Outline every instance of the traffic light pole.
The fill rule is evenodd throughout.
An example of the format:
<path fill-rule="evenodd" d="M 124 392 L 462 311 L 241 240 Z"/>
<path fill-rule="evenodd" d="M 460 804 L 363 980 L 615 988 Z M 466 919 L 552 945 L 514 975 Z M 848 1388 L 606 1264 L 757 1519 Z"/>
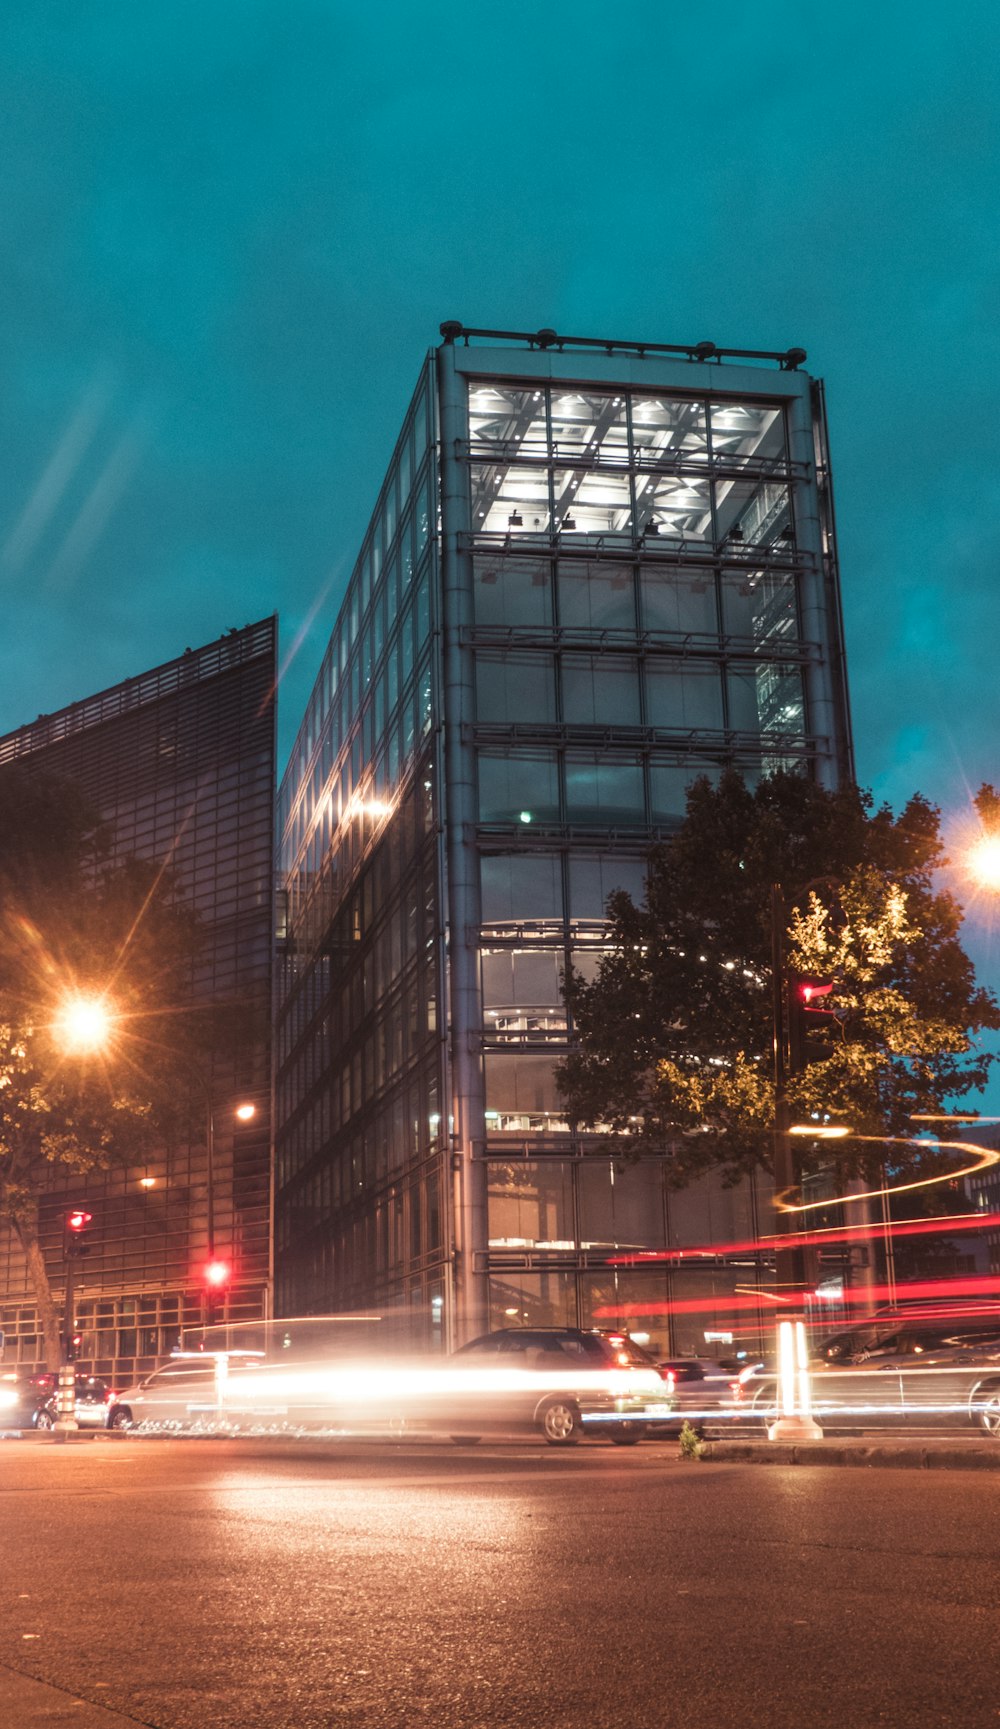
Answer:
<path fill-rule="evenodd" d="M 75 1417 L 76 1403 L 76 1373 L 73 1342 L 75 1334 L 75 1288 L 76 1246 L 67 1233 L 64 1246 L 65 1286 L 61 1359 L 58 1375 L 56 1406 L 56 1416 L 53 1426 L 55 1440 L 62 1442 L 79 1427 Z"/>
<path fill-rule="evenodd" d="M 801 1298 L 804 1276 L 802 1248 L 780 1240 L 791 1233 L 794 1216 L 784 1209 L 783 1198 L 798 1187 L 800 1176 L 793 1153 L 787 1095 L 786 1028 L 789 1018 L 788 985 L 784 952 L 786 913 L 782 884 L 773 884 L 771 892 L 772 1026 L 774 1099 L 773 1172 L 777 1233 L 775 1280 L 780 1307 L 776 1341 L 779 1382 L 779 1414 L 767 1431 L 771 1440 L 821 1439 L 822 1431 L 811 1417 L 806 1343 Z"/>
<path fill-rule="evenodd" d="M 790 1232 L 791 1218 L 778 1203 L 796 1185 L 798 1177 L 793 1156 L 786 1086 L 787 1073 L 785 1032 L 787 1012 L 787 986 L 784 957 L 785 905 L 781 884 L 774 884 L 771 893 L 772 1000 L 772 1032 L 774 1096 L 773 1173 L 776 1208 L 776 1231 L 779 1238 L 776 1254 L 776 1285 L 782 1300 L 794 1289 L 798 1290 L 801 1284 L 801 1256 L 795 1248 L 783 1245 L 779 1239 Z"/>

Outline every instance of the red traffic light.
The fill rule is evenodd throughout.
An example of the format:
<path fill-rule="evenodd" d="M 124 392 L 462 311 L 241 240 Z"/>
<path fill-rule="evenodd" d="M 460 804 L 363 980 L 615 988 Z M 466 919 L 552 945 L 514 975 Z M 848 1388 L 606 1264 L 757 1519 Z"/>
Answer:
<path fill-rule="evenodd" d="M 832 982 L 821 984 L 805 981 L 800 981 L 797 986 L 798 995 L 804 1007 L 808 1010 L 812 1005 L 814 999 L 827 996 L 832 992 L 834 987 Z M 817 1012 L 827 1012 L 821 1010 Z"/>
<path fill-rule="evenodd" d="M 213 1288 L 218 1289 L 227 1284 L 231 1276 L 231 1267 L 226 1261 L 214 1260 L 206 1265 L 204 1272 L 205 1283 Z"/>
<path fill-rule="evenodd" d="M 81 1233 L 91 1224 L 93 1215 L 89 1212 L 81 1209 L 76 1209 L 67 1216 L 66 1227 L 70 1232 Z"/>

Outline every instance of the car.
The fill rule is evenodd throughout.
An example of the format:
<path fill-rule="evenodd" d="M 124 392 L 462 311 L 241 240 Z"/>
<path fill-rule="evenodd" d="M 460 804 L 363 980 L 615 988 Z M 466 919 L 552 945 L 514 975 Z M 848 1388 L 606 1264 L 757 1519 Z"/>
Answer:
<path fill-rule="evenodd" d="M 58 1376 L 50 1371 L 27 1376 L 0 1372 L 0 1428 L 51 1430 L 57 1418 L 57 1398 Z M 79 1427 L 104 1428 L 112 1391 L 106 1382 L 96 1377 L 77 1374 L 75 1386 L 75 1416 Z"/>
<path fill-rule="evenodd" d="M 741 1405 L 741 1386 L 756 1365 L 752 1362 L 737 1371 L 712 1359 L 693 1357 L 659 1359 L 656 1365 L 666 1381 L 674 1399 L 676 1420 L 665 1425 L 672 1433 L 685 1421 L 697 1430 L 709 1422 L 729 1422 Z"/>
<path fill-rule="evenodd" d="M 259 1366 L 261 1354 L 232 1352 L 193 1352 L 180 1354 L 133 1385 L 112 1395 L 107 1414 L 107 1425 L 110 1430 L 122 1431 L 143 1425 L 150 1428 L 198 1426 L 217 1423 L 223 1419 L 224 1389 L 231 1375 L 238 1375 L 242 1368 Z"/>
<path fill-rule="evenodd" d="M 113 1390 L 106 1381 L 97 1377 L 78 1374 L 75 1381 L 75 1396 L 74 1415 L 79 1428 L 105 1428 L 110 1401 L 114 1397 Z M 50 1429 L 54 1427 L 58 1414 L 57 1388 L 54 1387 L 49 1397 L 37 1414 L 35 1427 L 39 1429 Z M 50 1377 L 56 1382 L 58 1377 Z"/>
<path fill-rule="evenodd" d="M 453 1369 L 467 1378 L 455 1381 L 455 1395 L 469 1415 L 471 1432 L 452 1435 L 457 1441 L 478 1439 L 480 1424 L 492 1427 L 530 1424 L 539 1430 L 550 1445 L 570 1445 L 585 1433 L 607 1437 L 621 1446 L 641 1441 L 650 1420 L 659 1420 L 671 1411 L 671 1390 L 652 1357 L 624 1334 L 567 1327 L 563 1328 L 505 1328 L 477 1337 L 463 1345 L 448 1359 Z"/>
<path fill-rule="evenodd" d="M 813 1416 L 825 1431 L 856 1430 L 903 1423 L 915 1427 L 962 1427 L 972 1423 L 990 1435 L 1000 1438 L 1000 1327 L 988 1332 L 958 1324 L 915 1322 L 886 1328 L 851 1328 L 848 1342 L 839 1334 L 812 1360 L 810 1375 Z M 741 1390 L 743 1408 L 768 1425 L 775 1418 L 777 1403 L 776 1381 L 760 1370 L 746 1380 Z"/>
<path fill-rule="evenodd" d="M 987 1304 L 944 1307 L 939 1305 L 915 1306 L 905 1309 L 882 1309 L 823 1339 L 815 1353 L 818 1359 L 832 1363 L 861 1361 L 870 1351 L 904 1331 L 909 1337 L 934 1341 L 943 1336 L 959 1336 L 969 1341 L 1000 1336 L 1000 1306 Z"/>

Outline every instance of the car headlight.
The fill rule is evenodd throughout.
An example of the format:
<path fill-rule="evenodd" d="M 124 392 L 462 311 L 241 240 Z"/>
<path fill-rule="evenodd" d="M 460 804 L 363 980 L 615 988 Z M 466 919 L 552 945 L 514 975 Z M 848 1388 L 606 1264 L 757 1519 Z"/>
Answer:
<path fill-rule="evenodd" d="M 5 1387 L 0 1387 L 0 1408 L 7 1409 L 16 1406 L 19 1402 L 19 1395 L 16 1389 Z"/>

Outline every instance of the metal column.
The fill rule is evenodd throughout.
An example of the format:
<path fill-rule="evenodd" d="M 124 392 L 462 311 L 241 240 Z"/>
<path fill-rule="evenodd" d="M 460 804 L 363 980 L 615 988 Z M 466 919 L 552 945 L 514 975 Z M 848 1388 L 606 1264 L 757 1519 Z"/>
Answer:
<path fill-rule="evenodd" d="M 478 969 L 478 935 L 481 921 L 479 871 L 475 840 L 478 811 L 476 760 L 470 732 L 475 713 L 475 658 L 463 632 L 473 622 L 471 554 L 462 543 L 469 530 L 468 477 L 460 455 L 467 439 L 465 384 L 455 365 L 455 346 L 447 339 L 437 354 L 440 433 L 443 671 L 446 912 L 448 949 L 450 1077 L 453 1259 L 452 1345 L 488 1328 L 488 1293 L 485 1263 L 488 1244 L 484 1085 L 481 1054 L 481 1014 Z"/>

